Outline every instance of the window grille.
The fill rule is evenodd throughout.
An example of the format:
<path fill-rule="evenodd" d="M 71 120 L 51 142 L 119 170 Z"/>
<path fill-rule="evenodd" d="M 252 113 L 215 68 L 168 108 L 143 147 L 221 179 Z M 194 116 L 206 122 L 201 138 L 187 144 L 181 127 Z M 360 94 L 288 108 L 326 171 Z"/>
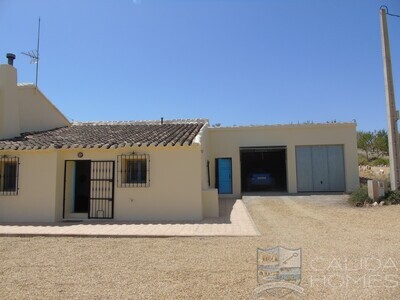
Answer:
<path fill-rule="evenodd" d="M 140 154 L 133 153 L 125 155 L 118 155 L 118 187 L 150 187 L 150 160 L 148 154 Z"/>
<path fill-rule="evenodd" d="M 19 157 L 4 156 L 0 156 L 0 195 L 18 195 L 18 186 L 19 164 Z"/>

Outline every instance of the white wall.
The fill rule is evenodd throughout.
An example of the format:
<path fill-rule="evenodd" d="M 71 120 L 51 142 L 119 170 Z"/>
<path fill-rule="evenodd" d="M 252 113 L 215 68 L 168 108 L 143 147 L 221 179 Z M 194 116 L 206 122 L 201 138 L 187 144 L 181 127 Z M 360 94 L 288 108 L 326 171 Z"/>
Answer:
<path fill-rule="evenodd" d="M 133 153 L 150 154 L 150 187 L 118 187 L 116 178 L 114 212 L 114 220 L 149 220 L 153 221 L 172 220 L 176 221 L 191 220 L 201 220 L 202 216 L 201 151 L 199 144 L 194 146 L 143 147 L 109 150 L 102 149 L 80 150 L 59 150 L 59 165 L 57 186 L 64 186 L 64 160 L 78 160 L 78 151 L 83 153 L 82 160 L 115 160 L 116 177 L 118 174 L 117 155 Z M 57 206 L 62 208 L 63 198 L 63 189 L 57 189 Z"/>
<path fill-rule="evenodd" d="M 208 174 L 207 163 L 209 160 L 209 150 L 210 150 L 208 130 L 208 124 L 207 127 L 202 131 L 201 138 L 201 150 L 202 170 L 202 190 L 206 190 L 212 187 L 208 184 Z"/>
<path fill-rule="evenodd" d="M 21 132 L 40 131 L 62 127 L 70 125 L 69 121 L 64 116 L 44 95 L 42 92 L 32 85 L 25 86 L 18 86 L 18 96 L 20 123 L 20 128 Z"/>
<path fill-rule="evenodd" d="M 9 65 L 0 65 L 0 139 L 11 138 L 19 135 L 20 131 L 18 103 L 17 98 L 18 100 L 17 85 L 16 86 L 17 79 L 17 72 L 15 68 Z"/>
<path fill-rule="evenodd" d="M 0 155 L 10 154 L 20 157 L 19 193 L 15 196 L 6 196 L 0 195 L 0 222 L 45 221 L 58 221 L 62 219 L 64 188 L 64 172 L 65 160 L 78 160 L 78 151 L 83 153 L 82 160 L 115 160 L 115 186 L 114 219 L 119 220 L 174 221 L 199 220 L 203 218 L 202 190 L 201 179 L 201 150 L 199 145 L 192 146 L 162 147 L 145 147 L 111 150 L 98 149 L 86 150 L 40 150 L 7 152 L 1 151 Z M 133 153 L 132 152 L 150 154 L 150 187 L 120 188 L 117 184 L 118 169 L 117 162 L 117 155 Z"/>
<path fill-rule="evenodd" d="M 20 152 L 7 153 L 3 152 L 0 155 L 8 154 L 11 156 L 18 156 L 20 164 L 19 167 L 19 180 L 18 184 L 19 188 L 18 195 L 12 196 L 8 196 L 0 195 L 0 222 L 51 222 L 55 221 L 55 212 L 57 156 L 56 151 L 22 151 Z"/>
<path fill-rule="evenodd" d="M 209 136 L 208 123 L 206 128 L 205 127 L 201 134 L 201 150 L 202 178 L 201 176 L 202 184 L 202 195 L 203 213 L 203 217 L 219 217 L 219 203 L 218 190 L 211 188 L 211 161 L 209 161 L 210 156 L 209 154 L 211 146 L 209 142 Z M 209 162 L 209 167 L 206 166 Z M 209 182 L 209 175 L 210 177 L 210 185 Z"/>

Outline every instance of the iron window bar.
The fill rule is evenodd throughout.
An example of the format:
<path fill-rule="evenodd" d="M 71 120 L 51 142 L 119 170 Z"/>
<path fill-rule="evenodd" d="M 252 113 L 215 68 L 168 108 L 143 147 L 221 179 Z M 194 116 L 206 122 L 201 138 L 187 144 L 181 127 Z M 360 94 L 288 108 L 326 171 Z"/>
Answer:
<path fill-rule="evenodd" d="M 14 156 L 2 155 L 4 156 L 0 156 L 0 195 L 6 195 L 4 196 L 14 195 L 18 195 L 18 191 L 19 189 L 18 185 L 19 169 L 19 158 Z"/>
<path fill-rule="evenodd" d="M 118 187 L 126 188 L 139 187 L 150 187 L 150 156 L 147 154 L 140 154 L 133 152 L 132 153 L 119 155 L 117 158 L 118 170 Z"/>

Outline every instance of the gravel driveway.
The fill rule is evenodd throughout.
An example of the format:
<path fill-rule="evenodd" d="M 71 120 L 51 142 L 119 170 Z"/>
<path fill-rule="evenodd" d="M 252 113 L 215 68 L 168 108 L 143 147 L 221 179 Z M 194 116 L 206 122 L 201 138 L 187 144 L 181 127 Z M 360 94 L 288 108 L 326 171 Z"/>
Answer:
<path fill-rule="evenodd" d="M 32 237 L 28 238 L 0 237 L 0 299 L 76 299 L 80 298 L 97 299 L 250 299 L 257 284 L 256 267 L 256 248 L 268 248 L 280 245 L 289 248 L 302 248 L 302 278 L 301 285 L 304 289 L 306 299 L 398 299 L 400 292 L 400 206 L 369 208 L 353 208 L 346 203 L 346 196 L 336 195 L 317 196 L 288 196 L 244 197 L 245 202 L 262 236 L 252 237 L 139 238 L 76 238 Z"/>

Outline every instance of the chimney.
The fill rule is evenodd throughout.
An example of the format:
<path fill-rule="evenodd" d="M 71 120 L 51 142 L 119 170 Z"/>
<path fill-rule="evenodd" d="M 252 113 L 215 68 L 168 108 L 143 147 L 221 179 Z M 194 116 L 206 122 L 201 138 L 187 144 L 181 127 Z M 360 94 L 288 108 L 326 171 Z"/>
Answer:
<path fill-rule="evenodd" d="M 6 57 L 8 60 L 8 64 L 12 66 L 13 66 L 14 59 L 16 58 L 16 55 L 12 53 L 8 53 L 7 52 Z"/>
<path fill-rule="evenodd" d="M 15 137 L 20 135 L 19 101 L 20 94 L 19 94 L 17 86 L 17 72 L 16 68 L 12 65 L 15 55 L 8 52 L 6 56 L 9 60 L 8 64 L 0 64 L 0 139 L 6 139 Z"/>

